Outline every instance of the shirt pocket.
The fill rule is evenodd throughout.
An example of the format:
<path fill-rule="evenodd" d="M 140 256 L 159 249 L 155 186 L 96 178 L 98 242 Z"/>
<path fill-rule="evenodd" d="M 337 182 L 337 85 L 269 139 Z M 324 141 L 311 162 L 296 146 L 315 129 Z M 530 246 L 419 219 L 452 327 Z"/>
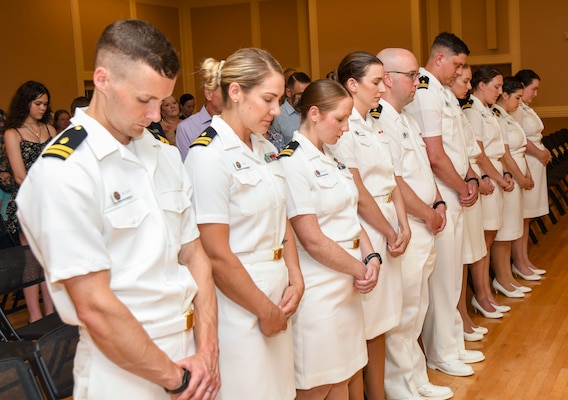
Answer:
<path fill-rule="evenodd" d="M 248 216 L 261 213 L 269 208 L 272 202 L 269 194 L 270 188 L 263 184 L 263 177 L 261 171 L 251 170 L 246 171 L 240 171 L 234 175 L 236 185 L 234 195 L 236 196 L 238 204 L 242 214 Z"/>
<path fill-rule="evenodd" d="M 181 233 L 184 228 L 182 224 L 184 220 L 182 217 L 185 212 L 192 206 L 189 197 L 181 190 L 171 190 L 158 194 L 158 202 L 160 207 L 163 211 L 164 216 L 166 220 L 166 226 L 176 237 L 172 239 L 172 243 L 178 243 L 181 238 Z"/>
<path fill-rule="evenodd" d="M 332 175 L 328 175 L 324 176 L 320 176 L 316 178 L 317 192 L 318 190 L 315 207 L 321 214 L 332 214 L 342 209 L 345 203 L 343 200 L 341 192 L 342 191 L 337 178 Z"/>
<path fill-rule="evenodd" d="M 126 229 L 134 229 L 140 226 L 149 213 L 149 209 L 142 199 L 135 199 L 131 201 L 126 202 L 110 209 L 105 212 L 106 217 L 113 229 L 121 230 Z"/>
<path fill-rule="evenodd" d="M 401 140 L 401 146 L 403 149 L 404 154 L 403 156 L 402 167 L 403 171 L 419 171 L 421 167 L 418 158 L 417 150 L 413 145 L 409 138 Z"/>

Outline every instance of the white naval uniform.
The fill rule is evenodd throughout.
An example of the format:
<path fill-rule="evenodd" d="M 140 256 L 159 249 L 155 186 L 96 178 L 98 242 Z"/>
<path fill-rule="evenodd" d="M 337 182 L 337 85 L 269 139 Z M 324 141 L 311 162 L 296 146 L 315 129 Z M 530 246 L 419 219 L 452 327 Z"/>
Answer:
<path fill-rule="evenodd" d="M 464 222 L 463 253 L 463 264 L 470 264 L 482 259 L 487 253 L 487 249 L 484 236 L 482 208 L 480 195 L 478 200 L 471 207 L 463 207 Z M 471 126 L 464 113 L 462 111 L 461 116 L 464 137 L 470 164 L 473 171 L 481 178 L 482 175 L 478 164 L 477 159 L 481 153 L 481 149 L 478 144 Z"/>
<path fill-rule="evenodd" d="M 435 175 L 436 181 L 441 197 L 446 203 L 446 225 L 443 231 L 437 234 L 435 239 L 436 251 L 436 265 L 429 281 L 430 289 L 430 303 L 426 316 L 422 333 L 422 339 L 427 359 L 434 362 L 449 362 L 459 359 L 459 350 L 464 348 L 463 329 L 463 322 L 457 307 L 462 289 L 463 269 L 463 212 L 458 193 Z M 444 150 L 458 175 L 464 180 L 469 167 L 465 138 L 462 131 L 461 110 L 458 100 L 449 88 L 444 86 L 426 69 L 420 67 L 420 75 L 428 77 L 428 87 L 418 86 L 413 102 L 404 109 L 416 120 L 422 131 L 422 137 L 441 137 Z"/>
<path fill-rule="evenodd" d="M 353 276 L 328 268 L 317 261 L 298 243 L 299 257 L 305 285 L 304 295 L 293 318 L 296 383 L 298 389 L 308 389 L 327 384 L 339 383 L 349 378 L 367 363 L 367 352 L 364 331 L 364 322 L 360 296 L 353 287 Z M 350 171 L 338 160 L 324 144 L 325 154 L 321 152 L 305 137 L 296 131 L 293 138 L 300 145 L 291 155 L 280 159 L 285 172 L 288 190 L 287 207 L 289 217 L 314 214 L 324 235 L 339 244 L 350 254 L 358 260 L 362 259 L 360 248 L 353 248 L 353 239 L 359 236 L 361 228 L 357 215 L 358 193 Z"/>
<path fill-rule="evenodd" d="M 198 288 L 187 268 L 177 263 L 181 245 L 197 239 L 199 234 L 190 200 L 192 189 L 188 176 L 184 169 L 177 149 L 159 142 L 148 132 L 133 140 L 126 146 L 122 145 L 98 122 L 78 108 L 71 124 L 83 126 L 88 136 L 66 160 L 52 157 L 39 158 L 21 186 L 17 200 L 19 220 L 34 252 L 46 271 L 46 279 L 56 307 L 63 320 L 80 328 L 80 339 L 77 349 L 74 368 L 75 387 L 73 397 L 77 399 L 170 399 L 164 388 L 121 369 L 102 354 L 79 319 L 62 280 L 106 270 L 111 272 L 110 288 L 142 325 L 152 339 L 174 362 L 195 353 L 193 330 L 185 331 L 185 314 L 190 308 Z"/>
<path fill-rule="evenodd" d="M 339 159 L 349 168 L 357 168 L 366 188 L 374 199 L 382 213 L 395 231 L 399 231 L 398 221 L 395 206 L 391 199 L 392 191 L 396 188 L 396 184 L 389 145 L 390 138 L 380 130 L 377 124 L 377 120 L 367 113 L 365 120 L 354 107 L 349 120 L 349 131 L 342 136 L 334 150 L 338 155 Z M 370 340 L 384 333 L 399 323 L 402 310 L 402 279 L 400 267 L 400 257 L 392 257 L 388 251 L 386 238 L 359 215 L 361 223 L 369 237 L 374 250 L 380 253 L 383 261 L 381 267 L 377 285 L 371 293 L 361 294 L 365 321 L 366 339 Z"/>
<path fill-rule="evenodd" d="M 502 131 L 496 116 L 494 115 L 489 107 L 483 105 L 481 101 L 473 95 L 469 96 L 473 102 L 472 107 L 463 110 L 475 134 L 476 140 L 483 143 L 485 154 L 497 171 L 501 174 L 503 173 L 503 166 L 500 159 L 505 153 Z M 496 231 L 500 229 L 503 223 L 503 189 L 497 182 L 492 179 L 491 180 L 495 188 L 492 194 L 482 196 L 483 225 L 485 231 Z"/>
<path fill-rule="evenodd" d="M 509 241 L 519 239 L 523 234 L 524 227 L 523 220 L 523 214 L 524 210 L 523 201 L 523 191 L 518 183 L 514 180 L 514 189 L 510 192 L 505 192 L 503 198 L 503 225 L 496 234 L 495 241 Z M 523 130 L 516 120 L 501 107 L 494 104 L 493 109 L 498 118 L 502 130 L 504 143 L 508 145 L 510 154 L 524 176 L 527 171 L 527 164 L 525 159 L 525 155 L 527 139 Z"/>
<path fill-rule="evenodd" d="M 260 135 L 251 134 L 253 151 L 249 149 L 220 116 L 213 116 L 211 126 L 218 133 L 208 146 L 192 146 L 185 161 L 195 187 L 193 200 L 198 224 L 229 224 L 229 243 L 232 252 L 236 254 L 255 283 L 274 303 L 278 304 L 289 281 L 286 266 L 283 259 L 271 262 L 273 249 L 281 248 L 286 228 L 285 187 L 284 174 L 279 161 L 268 158 L 275 155 L 276 148 Z M 257 317 L 230 299 L 217 289 L 220 357 L 219 361 L 222 385 L 217 399 L 229 400 L 254 399 L 295 399 L 292 331 L 289 323 L 287 330 L 268 338 L 261 332 Z M 262 254 L 269 254 L 268 259 L 262 259 Z"/>
<path fill-rule="evenodd" d="M 534 188 L 528 191 L 523 189 L 524 218 L 533 218 L 548 214 L 549 210 L 546 167 L 535 157 L 526 153 L 526 160 L 534 182 Z M 530 140 L 538 149 L 542 150 L 545 148 L 542 142 L 542 133 L 544 126 L 541 119 L 531 107 L 523 103 L 519 107 L 516 112 L 512 114 L 524 130 L 527 140 Z"/>
<path fill-rule="evenodd" d="M 436 253 L 433 235 L 423 220 L 408 215 L 409 224 L 412 234 L 411 239 L 404 254 L 400 256 L 401 260 L 403 304 L 400 324 L 386 333 L 385 391 L 387 399 L 400 399 L 418 395 L 416 388 L 428 382 L 424 354 L 418 342 L 421 332 L 429 302 L 428 280 L 434 268 Z M 393 159 L 394 174 L 402 178 L 426 204 L 432 205 L 436 198 L 436 185 L 430 166 L 424 143 L 420 136 L 420 127 L 404 110 L 401 115 L 386 101 L 381 99 L 379 104 L 382 108 L 378 123 L 380 127 L 390 138 L 389 144 Z"/>

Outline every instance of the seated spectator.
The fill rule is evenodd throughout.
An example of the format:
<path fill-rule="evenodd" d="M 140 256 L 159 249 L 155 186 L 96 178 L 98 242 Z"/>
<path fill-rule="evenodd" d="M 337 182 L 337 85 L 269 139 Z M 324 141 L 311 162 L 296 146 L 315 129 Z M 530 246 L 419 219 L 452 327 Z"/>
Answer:
<path fill-rule="evenodd" d="M 176 143 L 176 132 L 178 124 L 181 122 L 179 105 L 177 99 L 172 95 L 164 99 L 162 103 L 161 108 L 162 119 L 160 123 L 168 141 L 173 145 L 177 144 Z"/>
<path fill-rule="evenodd" d="M 268 130 L 268 138 L 275 146 L 280 151 L 289 143 L 292 138 L 293 134 L 300 126 L 300 115 L 296 109 L 298 103 L 305 88 L 309 85 L 311 81 L 309 76 L 302 72 L 295 72 L 290 76 L 286 82 L 286 100 L 280 107 L 281 112 L 280 115 L 275 116 Z"/>
<path fill-rule="evenodd" d="M 180 117 L 181 119 L 185 119 L 192 115 L 194 111 L 196 105 L 194 96 L 192 94 L 186 93 L 181 96 L 179 101 L 180 111 Z"/>

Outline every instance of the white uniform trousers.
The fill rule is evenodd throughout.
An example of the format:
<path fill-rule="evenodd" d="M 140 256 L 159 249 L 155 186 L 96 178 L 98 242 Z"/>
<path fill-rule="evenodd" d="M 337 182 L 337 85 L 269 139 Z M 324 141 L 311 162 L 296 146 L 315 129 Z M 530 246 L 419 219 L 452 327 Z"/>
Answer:
<path fill-rule="evenodd" d="M 401 257 L 402 286 L 402 313 L 400 323 L 385 334 L 386 342 L 385 387 L 386 398 L 390 400 L 403 399 L 418 395 L 416 389 L 428 381 L 425 358 L 418 341 L 421 332 L 429 302 L 428 281 L 435 264 L 436 253 L 433 236 L 424 223 L 409 216 L 409 223 L 412 236 L 405 252 Z"/>
<path fill-rule="evenodd" d="M 160 386 L 131 373 L 121 368 L 108 359 L 95 345 L 86 329 L 82 328 L 80 332 L 80 340 L 78 344 L 74 362 L 74 387 L 73 398 L 83 400 L 122 400 L 126 399 L 147 400 L 171 400 L 170 395 Z M 178 361 L 196 353 L 193 329 L 173 334 L 153 340 L 157 346 L 167 353 L 173 361 Z"/>
<path fill-rule="evenodd" d="M 448 362 L 459 358 L 459 350 L 464 348 L 463 340 L 463 323 L 457 308 L 462 287 L 463 267 L 462 259 L 463 245 L 463 212 L 456 192 L 439 184 L 439 190 L 447 205 L 446 217 L 447 221 L 444 230 L 436 235 L 435 242 L 437 257 L 435 266 L 429 282 L 430 296 L 430 301 L 423 328 L 422 337 L 426 358 L 434 362 Z"/>

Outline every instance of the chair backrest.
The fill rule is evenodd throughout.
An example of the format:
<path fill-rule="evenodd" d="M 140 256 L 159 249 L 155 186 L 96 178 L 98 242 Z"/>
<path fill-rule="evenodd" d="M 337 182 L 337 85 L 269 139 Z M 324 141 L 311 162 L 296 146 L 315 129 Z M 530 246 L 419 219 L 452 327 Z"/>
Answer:
<path fill-rule="evenodd" d="M 43 400 L 42 394 L 34 375 L 29 365 L 20 358 L 7 358 L 0 360 L 0 400 Z"/>
<path fill-rule="evenodd" d="M 73 392 L 73 365 L 75 353 L 79 337 L 77 326 L 63 325 L 49 333 L 41 337 L 36 343 L 36 349 L 34 353 L 34 364 L 36 368 L 38 376 L 46 394 L 49 399 L 61 399 L 71 396 Z"/>

